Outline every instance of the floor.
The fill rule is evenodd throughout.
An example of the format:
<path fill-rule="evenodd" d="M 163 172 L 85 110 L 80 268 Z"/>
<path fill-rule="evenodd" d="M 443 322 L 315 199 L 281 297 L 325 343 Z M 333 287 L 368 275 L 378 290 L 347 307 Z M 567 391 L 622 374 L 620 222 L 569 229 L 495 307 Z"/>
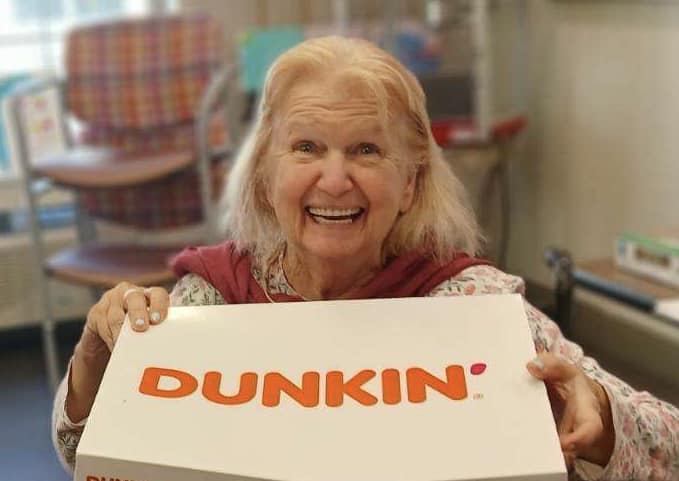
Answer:
<path fill-rule="evenodd" d="M 70 478 L 60 465 L 54 453 L 49 435 L 50 429 L 51 395 L 48 391 L 43 366 L 42 351 L 40 345 L 40 332 L 36 329 L 0 333 L 0 434 L 0 466 L 2 470 L 1 479 L 16 481 L 33 481 L 37 480 L 66 481 Z M 626 380 L 639 389 L 646 389 L 671 402 L 679 405 L 679 393 L 670 390 L 626 366 L 615 365 L 593 353 L 604 367 Z M 65 363 L 77 341 L 81 327 L 79 321 L 60 325 L 58 331 L 59 342 L 62 361 Z"/>
<path fill-rule="evenodd" d="M 47 480 L 52 481 L 65 481 L 71 478 L 62 467 L 54 453 L 50 437 L 50 419 L 52 395 L 49 391 L 44 371 L 40 335 L 38 329 L 4 332 L 0 338 L 0 433 L 0 465 L 3 471 L 0 477 L 4 480 L 21 481 Z M 80 327 L 80 322 L 61 325 L 58 331 L 61 356 L 62 360 L 66 360 L 78 338 Z"/>

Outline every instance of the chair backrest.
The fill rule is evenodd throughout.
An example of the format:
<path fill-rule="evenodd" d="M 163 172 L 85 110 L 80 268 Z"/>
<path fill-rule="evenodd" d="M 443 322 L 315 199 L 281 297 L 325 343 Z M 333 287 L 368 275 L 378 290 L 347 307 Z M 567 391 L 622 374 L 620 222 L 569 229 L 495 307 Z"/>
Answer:
<path fill-rule="evenodd" d="M 219 25 L 206 15 L 176 15 L 114 21 L 79 27 L 69 33 L 66 44 L 67 103 L 71 112 L 88 126 L 97 130 L 146 130 L 167 127 L 193 121 L 202 95 L 212 75 L 224 62 L 224 41 Z"/>
<path fill-rule="evenodd" d="M 224 65 L 224 39 L 220 25 L 206 14 L 181 14 L 128 19 L 121 19 L 77 27 L 68 34 L 66 42 L 66 100 L 68 111 L 83 123 L 78 143 L 113 147 L 127 151 L 186 151 L 188 155 L 196 154 L 197 149 L 195 122 L 203 95 L 214 74 Z M 144 229 L 170 228 L 200 222 L 203 217 L 198 176 L 194 171 L 177 173 L 144 185 L 109 189 L 90 189 L 81 191 L 80 204 L 90 216 Z M 223 146 L 227 136 L 223 112 L 214 112 L 209 127 L 208 141 L 211 146 Z M 223 173 L 214 173 L 215 178 L 223 179 Z"/>

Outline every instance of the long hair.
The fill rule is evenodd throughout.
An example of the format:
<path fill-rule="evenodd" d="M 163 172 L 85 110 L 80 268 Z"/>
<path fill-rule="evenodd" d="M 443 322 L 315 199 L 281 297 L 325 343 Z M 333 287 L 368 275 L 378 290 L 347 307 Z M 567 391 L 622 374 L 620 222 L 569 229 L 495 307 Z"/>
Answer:
<path fill-rule="evenodd" d="M 410 209 L 398 217 L 383 245 L 383 258 L 396 256 L 415 249 L 428 253 L 441 262 L 448 261 L 455 252 L 477 253 L 480 241 L 479 229 L 462 185 L 445 160 L 430 131 L 424 92 L 415 77 L 391 55 L 369 42 L 362 40 L 332 36 L 308 40 L 282 54 L 268 71 L 256 119 L 239 152 L 228 178 L 228 184 L 222 203 L 225 214 L 222 226 L 239 249 L 250 251 L 260 266 L 266 265 L 285 246 L 282 231 L 267 195 L 268 169 L 265 159 L 271 140 L 274 117 L 295 81 L 311 75 L 332 72 L 364 87 L 377 102 L 379 116 L 384 124 L 390 116 L 403 115 L 406 121 L 408 157 L 400 160 L 416 179 L 414 198 Z"/>

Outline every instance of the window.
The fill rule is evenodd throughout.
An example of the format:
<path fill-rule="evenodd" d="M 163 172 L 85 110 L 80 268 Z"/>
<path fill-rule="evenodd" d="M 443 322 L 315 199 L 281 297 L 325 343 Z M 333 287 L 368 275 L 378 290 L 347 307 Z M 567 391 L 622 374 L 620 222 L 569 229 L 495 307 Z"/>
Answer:
<path fill-rule="evenodd" d="M 13 85 L 31 75 L 62 72 L 62 55 L 64 34 L 75 24 L 85 21 L 91 21 L 111 16 L 145 14 L 143 13 L 174 10 L 177 6 L 177 0 L 0 0 L 0 103 L 3 96 L 10 93 Z M 0 180 L 10 174 L 11 163 L 8 158 L 6 133 L 3 124 L 4 118 L 0 118 Z"/>
<path fill-rule="evenodd" d="M 0 3 L 0 76 L 17 73 L 60 70 L 62 43 L 64 33 L 75 23 L 118 15 L 145 13 L 158 8 L 162 9 L 164 2 L 148 0 L 5 0 Z"/>

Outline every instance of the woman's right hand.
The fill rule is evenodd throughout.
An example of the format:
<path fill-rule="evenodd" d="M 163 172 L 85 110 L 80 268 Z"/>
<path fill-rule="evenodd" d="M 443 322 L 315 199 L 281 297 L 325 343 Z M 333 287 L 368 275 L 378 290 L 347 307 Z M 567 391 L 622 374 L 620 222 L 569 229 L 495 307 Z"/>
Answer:
<path fill-rule="evenodd" d="M 158 324 L 166 318 L 169 305 L 169 294 L 163 287 L 144 288 L 123 281 L 115 287 L 105 292 L 101 298 L 88 312 L 86 323 L 79 341 L 75 348 L 69 378 L 69 387 L 66 402 L 66 408 L 69 419 L 74 422 L 78 422 L 88 416 L 92 406 L 112 350 L 117 340 L 126 316 L 130 321 L 133 330 L 139 332 L 147 331 L 150 325 Z"/>
<path fill-rule="evenodd" d="M 129 319 L 133 330 L 140 332 L 146 331 L 150 325 L 158 324 L 165 319 L 169 305 L 169 294 L 164 288 L 160 287 L 143 288 L 127 282 L 122 282 L 115 287 L 104 293 L 100 300 L 90 309 L 82 336 L 80 341 L 81 347 L 86 353 L 99 354 L 105 346 L 107 352 L 104 354 L 110 354 L 120 333 L 126 314 Z"/>

